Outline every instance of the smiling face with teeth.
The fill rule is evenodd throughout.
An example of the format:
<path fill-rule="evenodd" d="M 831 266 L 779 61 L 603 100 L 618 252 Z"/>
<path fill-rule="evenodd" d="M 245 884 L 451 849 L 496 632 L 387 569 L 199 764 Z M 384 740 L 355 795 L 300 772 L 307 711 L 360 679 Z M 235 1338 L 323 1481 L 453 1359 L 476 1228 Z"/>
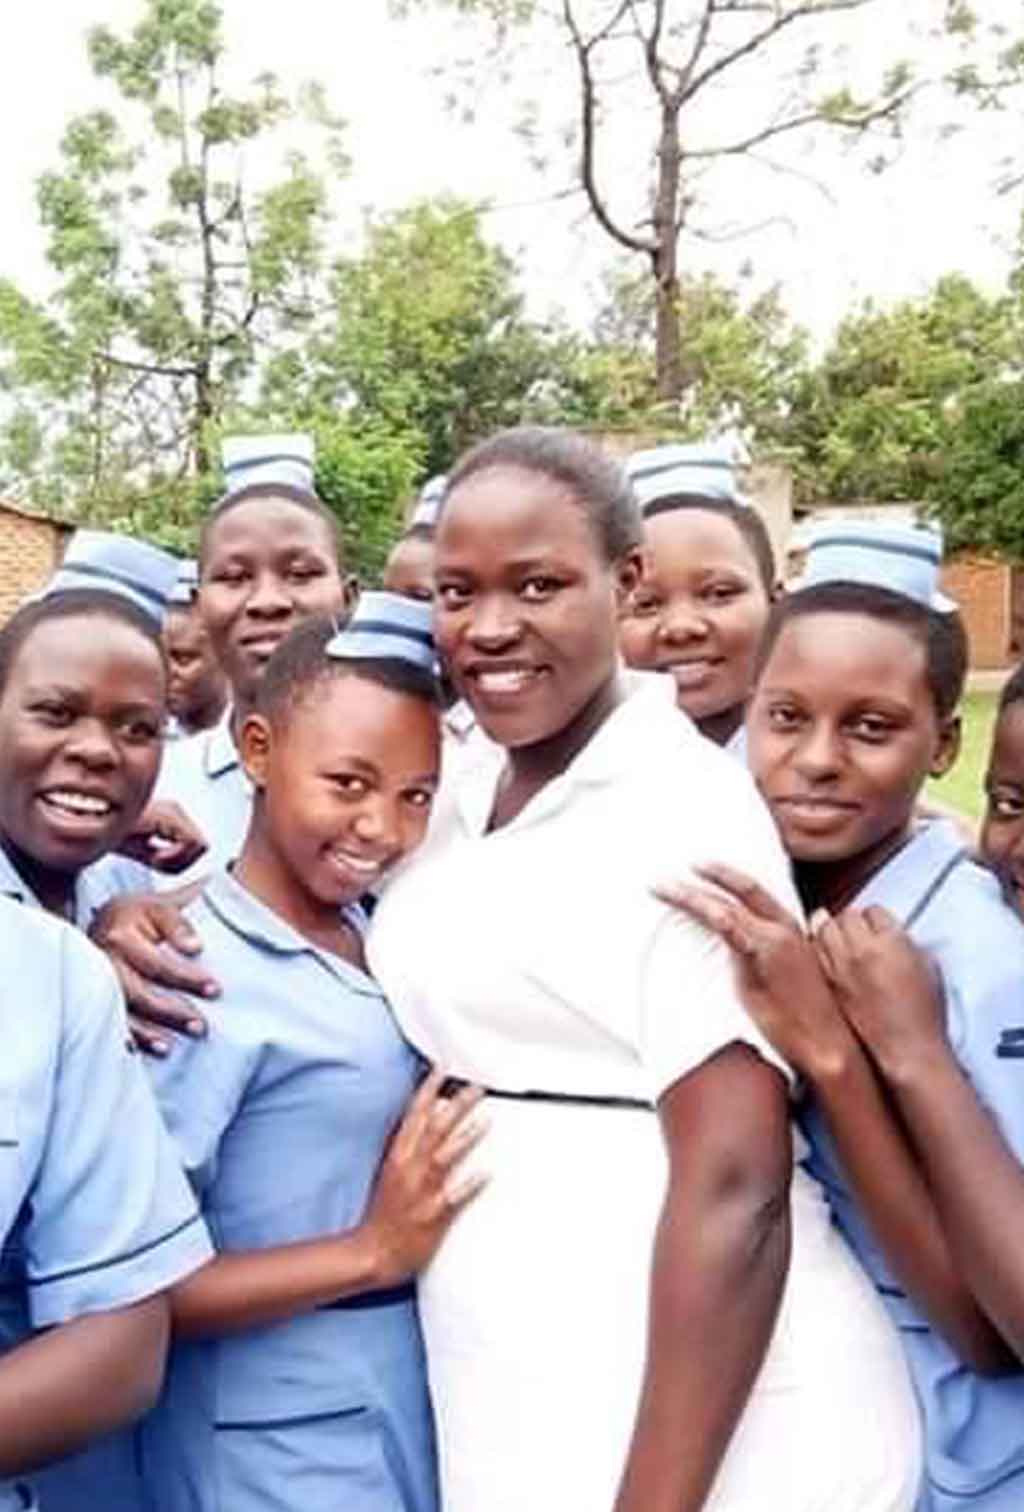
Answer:
<path fill-rule="evenodd" d="M 437 531 L 435 565 L 436 595 L 435 630 L 438 646 L 455 683 L 489 736 L 510 750 L 534 749 L 570 736 L 574 727 L 596 723 L 614 704 L 618 679 L 618 617 L 637 576 L 638 553 L 631 552 L 619 562 L 608 561 L 585 507 L 566 484 L 527 468 L 502 464 L 471 474 L 450 491 Z"/>
<path fill-rule="evenodd" d="M 166 673 L 158 646 L 118 615 L 94 614 L 43 620 L 30 631 L 14 656 L 0 699 L 0 834 L 16 865 L 42 901 L 67 889 L 78 871 L 119 845 L 136 824 L 150 794 L 158 772 L 166 697 Z"/>
<path fill-rule="evenodd" d="M 302 693 L 281 718 L 255 714 L 245 719 L 241 734 L 242 759 L 258 793 L 252 823 L 236 872 L 237 879 L 307 937 L 335 948 L 340 922 L 339 909 L 364 895 L 423 839 L 438 778 L 440 758 L 440 728 L 437 707 L 426 699 L 382 685 L 340 663 L 329 674 Z"/>
<path fill-rule="evenodd" d="M 771 598 L 754 553 L 735 523 L 712 510 L 689 505 L 654 515 L 644 524 L 645 570 L 622 625 L 622 651 L 629 666 L 669 673 L 676 683 L 676 701 L 709 738 L 725 742 L 739 726 L 753 682 L 756 655 L 771 607 Z"/>

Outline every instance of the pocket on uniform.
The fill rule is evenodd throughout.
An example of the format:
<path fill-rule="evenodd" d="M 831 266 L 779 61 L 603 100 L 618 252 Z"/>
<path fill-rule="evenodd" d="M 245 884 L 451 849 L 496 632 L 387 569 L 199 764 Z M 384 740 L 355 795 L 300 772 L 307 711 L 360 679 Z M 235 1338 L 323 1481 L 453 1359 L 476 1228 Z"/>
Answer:
<path fill-rule="evenodd" d="M 364 1407 L 300 1417 L 274 1417 L 269 1402 L 260 1422 L 224 1419 L 216 1424 L 215 1441 L 218 1512 L 235 1512 L 243 1506 L 305 1506 L 321 1512 L 407 1512 L 412 1504 L 404 1493 L 400 1477 L 388 1453 L 385 1431 L 376 1410 Z"/>

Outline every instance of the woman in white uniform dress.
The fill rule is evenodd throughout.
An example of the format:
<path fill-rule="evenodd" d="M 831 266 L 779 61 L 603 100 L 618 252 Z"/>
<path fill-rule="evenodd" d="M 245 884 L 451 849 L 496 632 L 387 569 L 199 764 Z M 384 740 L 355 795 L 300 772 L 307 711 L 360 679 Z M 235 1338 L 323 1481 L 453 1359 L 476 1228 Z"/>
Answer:
<path fill-rule="evenodd" d="M 669 679 L 621 672 L 616 651 L 618 611 L 638 572 L 639 518 L 621 471 L 581 439 L 545 430 L 502 433 L 468 454 L 451 477 L 437 532 L 437 640 L 456 683 L 487 735 L 442 793 L 425 850 L 380 903 L 368 947 L 373 967 L 413 1045 L 456 1077 L 484 1084 L 490 1128 L 477 1153 L 490 1184 L 449 1235 L 422 1283 L 421 1304 L 441 1452 L 445 1512 L 896 1512 L 913 1507 L 919 1475 L 919 1420 L 897 1341 L 869 1285 L 831 1227 L 821 1193 L 794 1161 L 785 1069 L 740 1006 L 725 947 L 657 902 L 650 889 L 690 863 L 724 855 L 794 906 L 788 870 L 773 828 L 743 768 L 700 737 L 675 706 Z"/>

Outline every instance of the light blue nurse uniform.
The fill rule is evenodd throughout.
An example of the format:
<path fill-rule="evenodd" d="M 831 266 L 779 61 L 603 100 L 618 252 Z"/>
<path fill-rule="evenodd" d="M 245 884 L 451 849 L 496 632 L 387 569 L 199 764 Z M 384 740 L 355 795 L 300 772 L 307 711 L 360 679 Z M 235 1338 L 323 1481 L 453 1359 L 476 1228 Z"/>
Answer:
<path fill-rule="evenodd" d="M 946 995 L 948 1032 L 955 1054 L 1015 1154 L 1024 1162 L 1024 957 L 1024 927 L 1003 900 L 994 877 L 971 860 L 955 827 L 943 820 L 922 827 L 857 896 L 854 907 L 884 906 L 907 928 L 914 941 L 939 967 Z M 963 1364 L 903 1290 L 875 1242 L 847 1182 L 823 1117 L 811 1100 L 801 1118 L 811 1146 L 809 1169 L 826 1187 L 835 1218 L 868 1271 L 899 1328 L 924 1414 L 927 1468 L 919 1512 L 1019 1512 L 1024 1506 L 1024 1371 L 998 1378 L 981 1377 Z"/>
<path fill-rule="evenodd" d="M 125 1307 L 163 1290 L 204 1264 L 211 1254 L 209 1240 L 140 1066 L 126 1044 L 123 1002 L 112 970 L 103 956 L 74 929 L 43 913 L 0 897 L 0 951 L 4 984 L 0 999 L 0 1354 L 9 1351 L 36 1329 L 56 1326 L 87 1314 Z M 27 1488 L 0 1481 L 1 1512 L 31 1504 Z M 107 1510 L 104 1487 L 98 1485 L 92 1506 Z"/>
<path fill-rule="evenodd" d="M 203 942 L 204 959 L 224 988 L 220 1000 L 204 1006 L 210 1033 L 201 1041 L 178 1040 L 166 1060 L 149 1066 L 160 1106 L 193 1182 L 217 1249 L 242 1252 L 337 1234 L 359 1225 L 384 1146 L 420 1076 L 419 1062 L 400 1036 L 380 989 L 360 969 L 308 942 L 226 873 L 216 873 L 185 913 Z M 423 1353 L 412 1286 L 322 1308 L 275 1325 L 199 1343 L 176 1343 L 165 1397 L 140 1432 L 143 1476 L 158 1512 L 420 1512 L 436 1510 L 434 1444 Z"/>
<path fill-rule="evenodd" d="M 173 876 L 153 875 L 157 889 L 174 889 L 229 865 L 240 854 L 251 816 L 253 791 L 230 729 L 231 707 L 211 729 L 165 744 L 162 763 L 153 798 L 177 802 L 205 837 L 209 848 L 191 867 Z"/>
<path fill-rule="evenodd" d="M 151 874 L 147 868 L 129 859 L 110 854 L 102 857 L 78 873 L 74 887 L 71 922 L 81 929 L 87 931 L 95 914 L 111 899 L 126 893 L 152 891 Z M 9 853 L 0 845 L 0 893 L 26 906 L 38 909 L 44 908 L 29 885 L 18 871 Z"/>

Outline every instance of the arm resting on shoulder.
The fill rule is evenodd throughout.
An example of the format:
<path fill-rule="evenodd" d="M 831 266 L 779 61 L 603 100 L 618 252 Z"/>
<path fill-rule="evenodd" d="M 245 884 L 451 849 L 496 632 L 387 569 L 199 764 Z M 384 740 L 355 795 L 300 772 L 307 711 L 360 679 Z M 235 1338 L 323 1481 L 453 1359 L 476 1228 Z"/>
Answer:
<path fill-rule="evenodd" d="M 669 1157 L 668 1189 L 654 1245 L 646 1371 L 630 1453 L 615 1512 L 698 1512 L 704 1503 L 768 1349 L 788 1269 L 790 1242 L 789 1189 L 792 1171 L 792 1143 L 786 1087 L 780 1074 L 745 1046 L 736 1042 L 672 1085 L 659 1101 L 659 1112 Z"/>
<path fill-rule="evenodd" d="M 8 1476 L 30 1471 L 76 1451 L 87 1443 L 139 1417 L 153 1406 L 161 1388 L 168 1338 L 168 1306 L 162 1295 L 128 1307 L 78 1318 L 33 1337 L 0 1358 L 0 1475 Z"/>

